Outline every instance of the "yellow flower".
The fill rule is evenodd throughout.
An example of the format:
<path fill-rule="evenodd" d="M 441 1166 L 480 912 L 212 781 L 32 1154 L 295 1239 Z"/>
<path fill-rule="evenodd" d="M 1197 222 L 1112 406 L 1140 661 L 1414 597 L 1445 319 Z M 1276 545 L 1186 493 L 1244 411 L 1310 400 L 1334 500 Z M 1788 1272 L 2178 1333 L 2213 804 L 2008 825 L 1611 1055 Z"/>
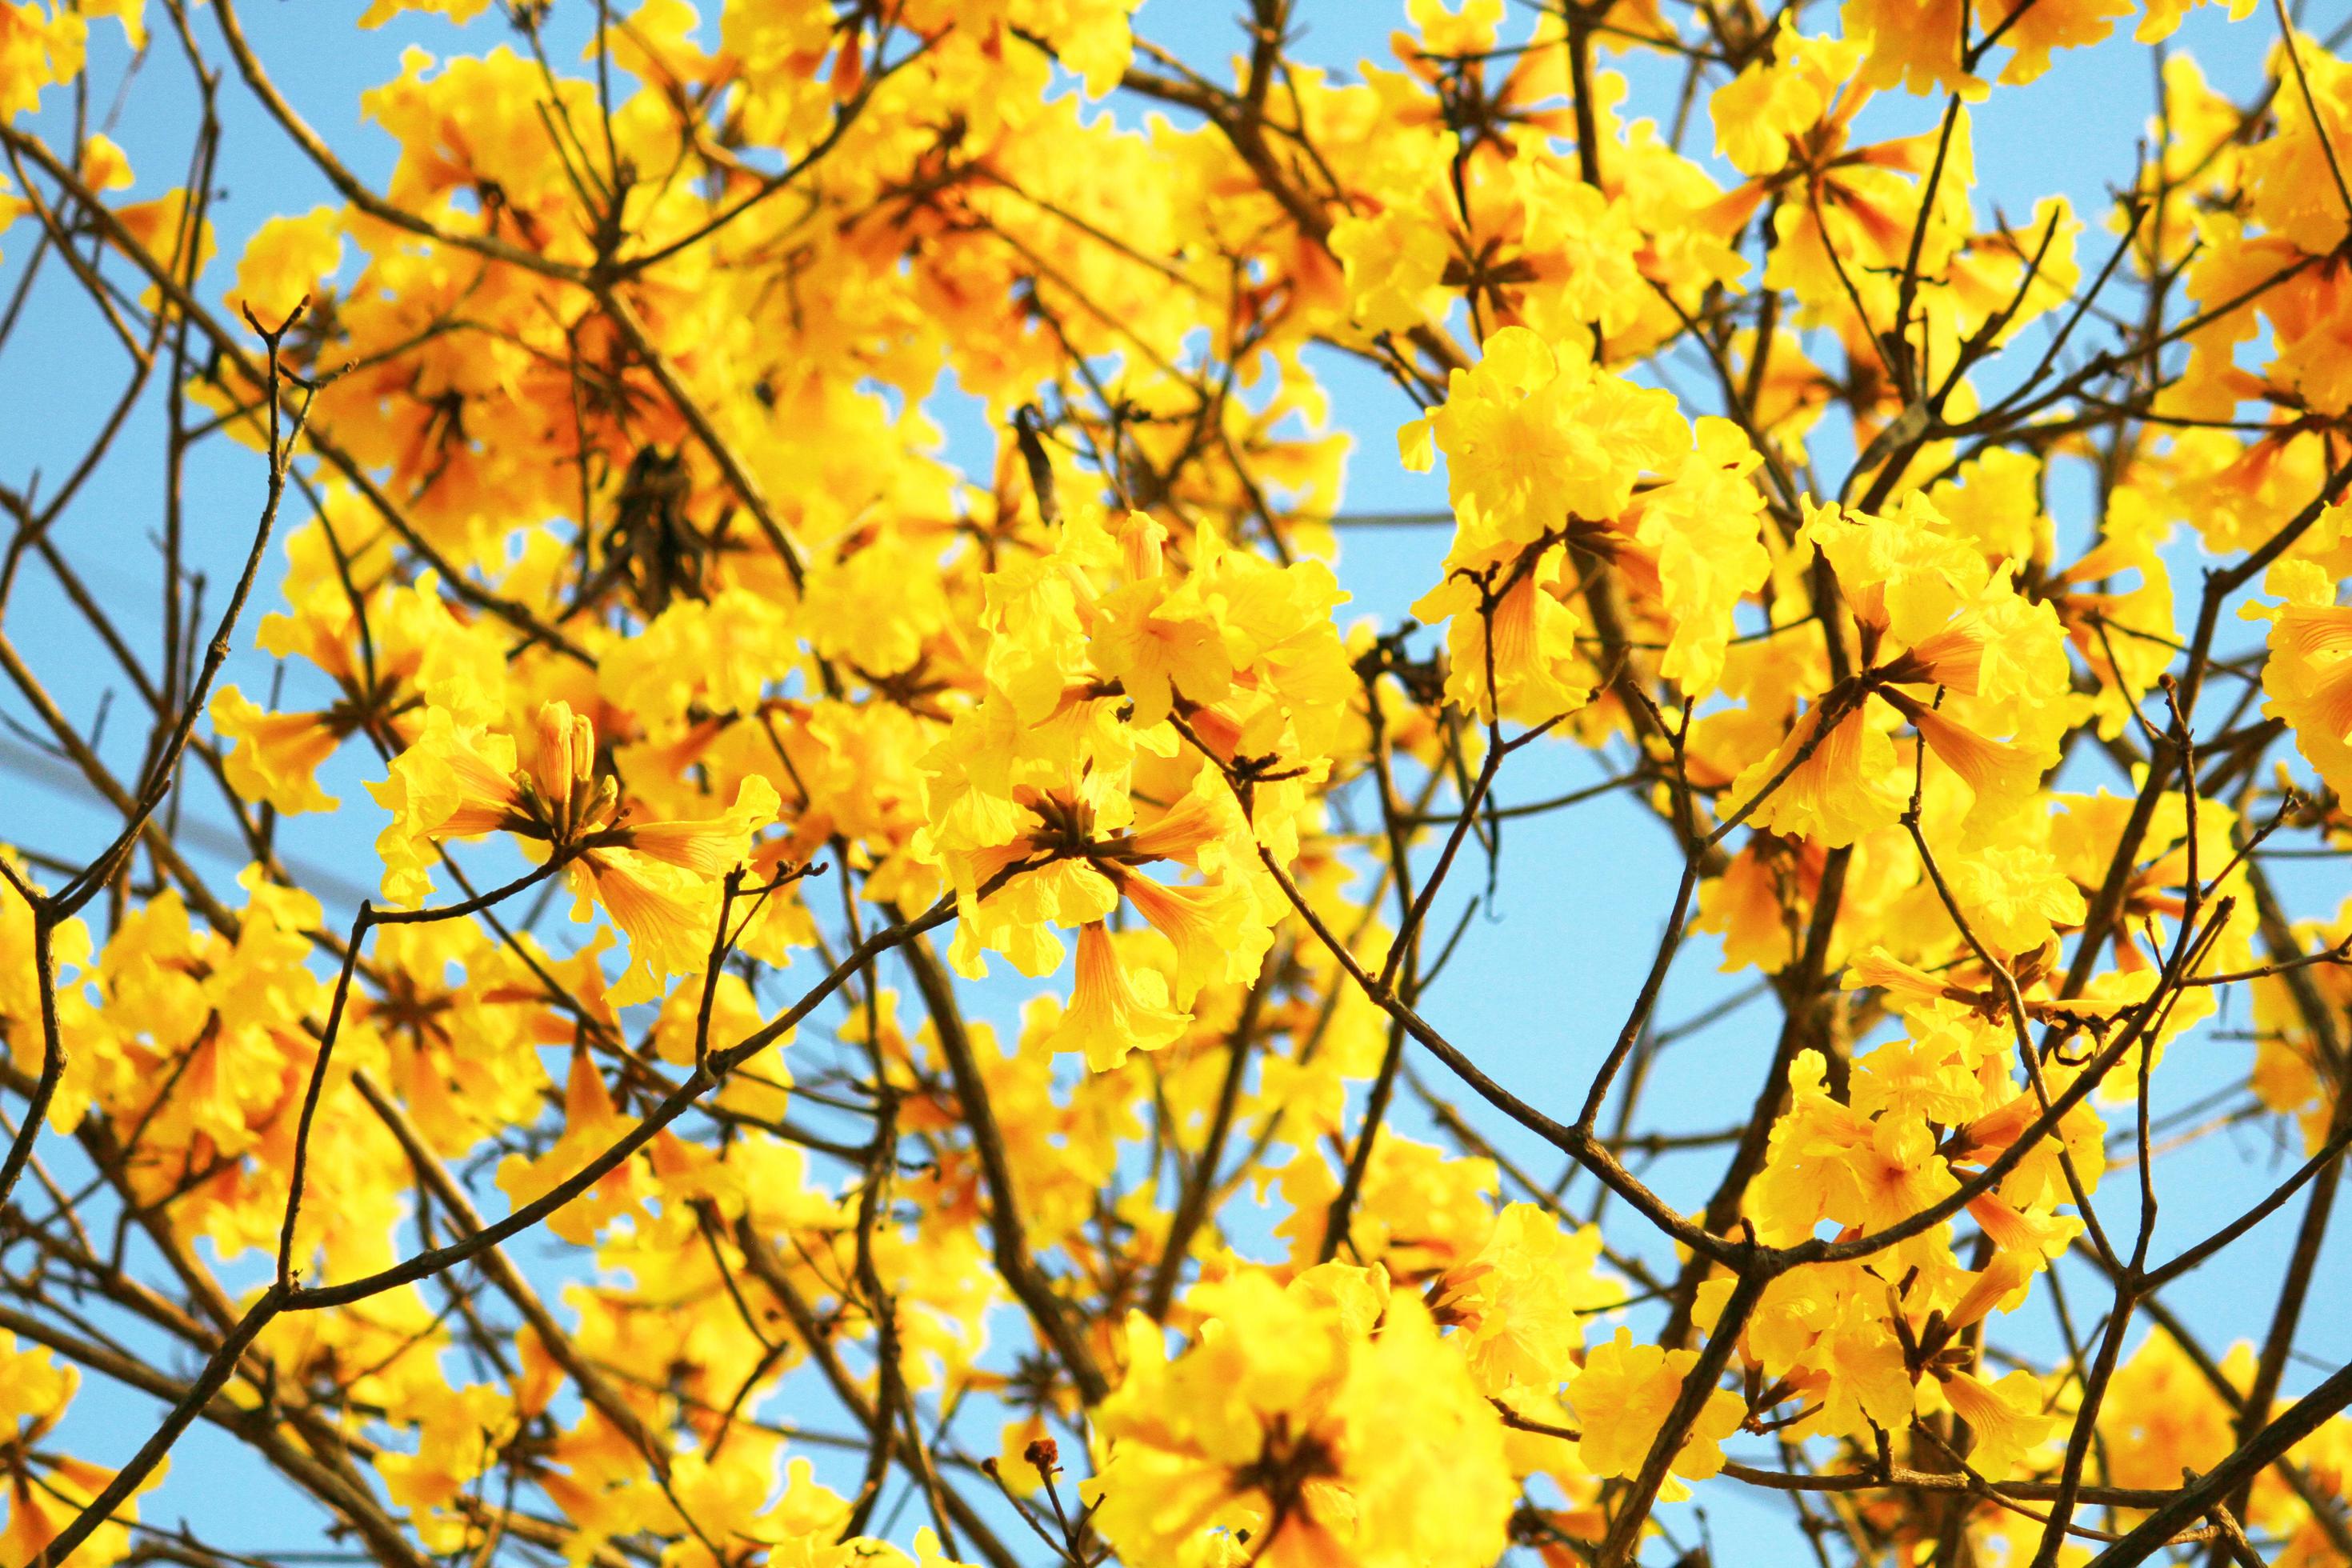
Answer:
<path fill-rule="evenodd" d="M 1580 1456 L 1585 1467 L 1599 1476 L 1629 1476 L 1641 1469 L 1700 1353 L 1695 1350 L 1667 1351 L 1659 1345 L 1635 1342 L 1629 1328 L 1620 1327 L 1612 1340 L 1593 1349 L 1570 1385 L 1569 1398 L 1581 1426 Z M 1737 1430 L 1745 1414 L 1745 1405 L 1735 1393 L 1712 1390 L 1670 1464 L 1670 1475 L 1697 1481 L 1717 1474 L 1724 1462 L 1720 1443 Z M 1670 1481 L 1659 1495 L 1672 1501 L 1688 1495 L 1687 1489 Z"/>
<path fill-rule="evenodd" d="M 1520 573 L 1487 612 L 1487 589 L 1467 574 L 1454 574 L 1412 606 L 1416 619 L 1448 622 L 1446 694 L 1454 704 L 1485 719 L 1501 711 L 1502 716 L 1534 724 L 1580 708 L 1591 699 L 1590 668 L 1576 647 L 1581 618 L 1553 592 L 1565 552 L 1551 550 L 1542 569 Z"/>
<path fill-rule="evenodd" d="M 81 16 L 47 0 L 9 0 L 0 5 L 0 119 L 12 121 L 37 107 L 39 91 L 47 86 L 70 79 L 82 68 L 86 23 Z"/>
<path fill-rule="evenodd" d="M 1882 1100 L 1885 1109 L 1871 1116 L 1831 1098 L 1826 1086 L 1826 1061 L 1819 1052 L 1807 1050 L 1790 1067 L 1790 1106 L 1772 1126 L 1765 1167 L 1751 1187 L 1749 1205 L 1759 1236 L 1771 1245 L 1793 1245 L 1808 1239 L 1824 1218 L 1862 1233 L 1881 1229 L 1945 1197 L 1958 1185 L 1924 1116 L 1899 1099 Z M 1910 1259 L 1931 1257 L 1938 1242 L 1931 1236 L 1899 1243 L 1896 1255 Z"/>
<path fill-rule="evenodd" d="M 2290 561 L 2272 569 L 2269 586 L 2288 600 L 2274 610 L 2268 643 L 2272 657 L 2264 663 L 2265 712 L 2284 721 L 2293 728 L 2298 747 L 2332 789 L 2352 795 L 2352 608 L 2335 605 L 2335 580 L 2314 563 Z"/>
<path fill-rule="evenodd" d="M 1104 677 L 1119 681 L 1134 704 L 1134 723 L 1149 726 L 1164 721 L 1179 696 L 1190 705 L 1213 703 L 1225 696 L 1234 679 L 1216 619 L 1192 582 L 1171 592 L 1159 578 L 1132 584 L 1106 597 L 1099 605 L 1100 623 L 1090 645 L 1096 663 Z"/>
<path fill-rule="evenodd" d="M 222 763 L 230 786 L 246 799 L 264 801 L 287 815 L 331 810 L 337 803 L 319 787 L 314 775 L 320 765 L 340 748 L 343 736 L 320 714 L 310 712 L 267 712 L 232 685 L 217 691 L 209 710 L 217 733 L 232 744 Z"/>
<path fill-rule="evenodd" d="M 1333 226 L 1328 247 L 1345 267 L 1351 315 L 1367 333 L 1406 331 L 1444 318 L 1450 296 L 1443 282 L 1449 257 L 1444 231 L 1416 211 L 1394 209 L 1371 217 L 1348 216 Z"/>
<path fill-rule="evenodd" d="M 393 1501 L 409 1511 L 428 1551 L 462 1551 L 467 1524 L 457 1506 L 470 1486 L 497 1463 L 505 1440 L 513 1433 L 520 1415 L 507 1390 L 491 1384 L 421 1389 L 404 1405 L 404 1415 L 418 1427 L 417 1453 L 380 1452 L 373 1462 Z"/>
<path fill-rule="evenodd" d="M 1500 1424 L 1417 1299 L 1390 1293 L 1385 1273 L 1328 1263 L 1279 1288 L 1262 1271 L 1247 1270 L 1194 1290 L 1190 1303 L 1206 1317 L 1195 1344 L 1170 1363 L 1158 1329 L 1138 1315 L 1129 1320 L 1127 1379 L 1097 1415 L 1109 1457 L 1087 1489 L 1096 1529 L 1130 1562 L 1197 1562 L 1220 1534 L 1265 1568 L 1471 1568 L 1500 1554 L 1517 1488 L 1505 1460 Z"/>
<path fill-rule="evenodd" d="M 1865 100 L 1868 94 L 1850 82 L 1866 50 L 1864 43 L 1843 39 L 1805 37 L 1796 31 L 1792 14 L 1784 13 L 1769 58 L 1760 58 L 1714 92 L 1709 104 L 1722 156 L 1750 176 L 1773 174 L 1786 164 L 1802 135 L 1822 121 L 1842 97 L 1849 100 Z M 1860 103 L 1852 100 L 1843 120 Z"/>
<path fill-rule="evenodd" d="M 1778 748 L 1754 762 L 1735 780 L 1726 799 L 1734 808 L 1761 798 L 1746 820 L 1752 828 L 1837 847 L 1895 822 L 1904 801 L 1891 738 L 1868 710 L 1839 692 L 1810 707 Z"/>
<path fill-rule="evenodd" d="M 1971 1467 L 1990 1480 L 2008 1479 L 2059 1425 L 2059 1418 L 2046 1412 L 2044 1389 L 2033 1373 L 2020 1368 L 1990 1384 L 1964 1371 L 1939 1373 L 1942 1390 L 1954 1413 L 1969 1423 L 1975 1439 L 1969 1457 Z"/>
<path fill-rule="evenodd" d="M 1760 536 L 1763 499 L 1750 478 L 1763 461 L 1735 424 L 1704 416 L 1694 424 L 1695 444 L 1672 479 L 1643 498 L 1637 528 L 1639 542 L 1655 553 L 1659 605 L 1673 629 L 1658 669 L 1694 698 L 1713 689 L 1720 677 L 1737 608 L 1744 597 L 1763 586 L 1771 565 Z"/>
<path fill-rule="evenodd" d="M 510 1153 L 500 1162 L 495 1179 L 512 1205 L 520 1209 L 572 1176 L 629 1131 L 633 1122 L 614 1105 L 593 1058 L 584 1047 L 573 1050 L 564 1097 L 564 1131 L 545 1154 L 536 1157 Z M 616 1215 L 633 1210 L 650 1187 L 645 1173 L 634 1158 L 622 1163 L 549 1217 L 549 1227 L 559 1237 L 578 1246 L 593 1245 L 597 1232 Z"/>
<path fill-rule="evenodd" d="M 1154 1051 L 1178 1037 L 1190 1020 L 1189 1015 L 1169 1005 L 1167 980 L 1156 968 L 1122 963 L 1107 926 L 1095 921 L 1080 928 L 1073 994 L 1058 1026 L 1047 1038 L 1050 1050 L 1083 1053 L 1089 1068 L 1097 1072 L 1116 1068 L 1135 1050 Z"/>
<path fill-rule="evenodd" d="M 632 942 L 630 968 L 608 993 L 614 1006 L 656 997 L 668 978 L 702 968 L 713 937 L 719 900 L 715 878 L 746 860 L 751 833 L 774 818 L 779 802 L 772 786 L 755 774 L 745 778 L 729 812 L 703 821 L 633 823 L 625 819 L 614 778 L 600 774 L 595 734 L 590 721 L 561 701 L 542 705 L 538 715 L 533 758 L 528 768 L 516 768 L 511 740 L 477 728 L 460 729 L 440 707 L 430 709 L 418 742 L 394 761 L 388 781 L 371 791 L 395 816 L 378 840 L 388 900 L 415 903 L 429 889 L 429 865 L 440 841 L 502 831 L 514 834 L 532 858 L 562 856 L 579 921 L 601 904 Z"/>
<path fill-rule="evenodd" d="M 1524 542 L 1566 524 L 1570 516 L 1604 521 L 1623 512 L 1640 473 L 1679 459 L 1689 436 L 1670 395 L 1593 370 L 1586 355 L 1566 344 L 1555 347 L 1528 328 L 1507 327 L 1491 335 L 1476 365 L 1453 372 L 1447 399 L 1426 417 L 1429 429 L 1448 460 L 1448 486 L 1461 527 L 1455 552 L 1484 549 L 1503 539 Z"/>
<path fill-rule="evenodd" d="M 49 1544 L 114 1478 L 114 1472 L 78 1459 L 42 1452 L 41 1442 L 66 1415 L 79 1382 L 75 1369 L 38 1345 L 18 1350 L 14 1335 L 0 1331 L 0 1428 L 7 1440 L 0 1448 L 0 1473 L 5 1473 L 7 1523 L 0 1531 L 0 1549 L 11 1563 L 45 1563 Z M 73 1557 L 104 1568 L 121 1560 L 130 1549 L 136 1507 L 125 1507 L 91 1534 Z M 161 1467 L 139 1488 L 143 1493 L 163 1480 Z"/>
<path fill-rule="evenodd" d="M 317 785 L 315 773 L 350 735 L 362 732 L 386 747 L 404 747 L 418 732 L 420 713 L 428 702 L 446 707 L 460 721 L 481 721 L 495 713 L 505 668 L 497 644 L 450 613 L 430 572 L 414 586 L 374 595 L 362 625 L 341 580 L 316 558 L 325 552 L 323 523 L 297 535 L 289 552 L 296 558 L 287 589 L 297 609 L 264 617 L 258 640 L 279 658 L 300 656 L 328 676 L 340 692 L 331 708 L 311 711 L 266 712 L 233 685 L 220 689 L 210 708 L 215 729 L 233 747 L 223 760 L 229 784 L 247 799 L 264 800 L 287 814 L 329 810 L 337 803 Z"/>
<path fill-rule="evenodd" d="M 2059 741 L 2079 710 L 2069 690 L 2063 630 L 2050 605 L 2031 602 L 1990 574 L 1979 551 L 1948 533 L 1940 516 L 1915 491 L 1894 517 L 1871 520 L 1832 506 L 1811 510 L 1803 531 L 1832 567 L 1855 622 L 1864 668 L 1818 696 L 1773 751 L 1753 760 L 1736 778 L 1727 800 L 1737 807 L 1755 802 L 1750 826 L 1835 847 L 1895 823 L 1917 775 L 1884 728 L 1888 709 L 1913 728 L 1922 747 L 1965 786 L 1982 821 L 1995 821 L 2024 804 L 2059 757 Z"/>
<path fill-rule="evenodd" d="M 1260 919 L 1247 887 L 1234 881 L 1169 886 L 1139 872 L 1115 878 L 1122 897 L 1173 946 L 1177 959 L 1173 998 L 1187 1006 L 1204 984 L 1245 983 L 1255 975 L 1272 938 L 1272 928 Z M 1147 841 L 1145 834 L 1136 835 L 1139 846 Z"/>
<path fill-rule="evenodd" d="M 1786 1385 L 1790 1397 L 1815 1411 L 1793 1428 L 1801 1436 L 1817 1432 L 1866 1438 L 1873 1426 L 1890 1432 L 1904 1429 L 1914 1412 L 1914 1379 L 1903 1336 L 1889 1313 L 1905 1308 L 1882 1278 L 1864 1265 L 1835 1264 L 1803 1268 L 1778 1278 L 1766 1288 L 1743 1333 L 1742 1349 L 1764 1377 Z M 1709 1282 L 1706 1292 L 1728 1291 L 1729 1280 Z"/>
<path fill-rule="evenodd" d="M 1431 1303 L 1439 1321 L 1452 1327 L 1483 1390 L 1495 1394 L 1520 1386 L 1555 1386 L 1567 1379 L 1582 1336 L 1582 1314 L 1613 1306 L 1624 1297 L 1622 1286 L 1595 1273 L 1602 1239 L 1596 1226 L 1568 1233 L 1546 1210 L 1533 1204 L 1515 1203 L 1503 1208 L 1486 1244 L 1475 1257 L 1441 1277 Z"/>
<path fill-rule="evenodd" d="M 274 216 L 263 223 L 247 242 L 238 264 L 236 287 L 225 301 L 231 310 L 249 310 L 255 319 L 273 327 L 289 318 L 297 305 L 308 298 L 313 305 L 322 305 L 323 282 L 337 270 L 343 247 L 344 216 L 338 208 L 321 206 L 303 215 Z"/>
<path fill-rule="evenodd" d="M 2175 1486 L 2184 1468 L 2206 1474 L 2237 1445 L 2231 1409 L 2172 1337 L 2159 1331 L 2151 1332 L 2114 1373 L 2100 1411 L 2101 1426 L 2114 1453 L 2109 1470 L 2118 1486 L 2161 1488 Z"/>

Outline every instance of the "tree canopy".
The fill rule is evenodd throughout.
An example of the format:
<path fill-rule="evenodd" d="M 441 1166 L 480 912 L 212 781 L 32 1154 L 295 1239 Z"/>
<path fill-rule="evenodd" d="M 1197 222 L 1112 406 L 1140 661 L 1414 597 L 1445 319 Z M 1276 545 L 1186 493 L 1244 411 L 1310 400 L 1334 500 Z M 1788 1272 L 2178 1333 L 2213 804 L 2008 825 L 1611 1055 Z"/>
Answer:
<path fill-rule="evenodd" d="M 1312 5 L 1244 0 L 1214 58 L 1154 39 L 1175 0 L 377 0 L 247 26 L 253 0 L 0 0 L 0 349 L 29 415 L 0 477 L 0 762 L 71 798 L 0 822 L 0 1565 L 297 1562 L 679 1568 L 1244 1568 L 1817 1562 L 1821 1568 L 2352 1564 L 2352 1370 L 2305 1353 L 2350 1283 L 2330 1222 L 2352 1124 L 2352 61 L 2282 0 L 1408 0 L 1387 57 L 1341 68 L 1301 50 Z M 2079 49 L 2147 62 L 2145 133 L 2051 152 L 2105 184 L 2105 202 L 1990 199 L 1971 129 Z M 282 86 L 360 39 L 429 23 L 444 40 L 325 121 Z M 1499 910 L 1502 879 L 1544 877 L 1639 942 L 1631 963 Z M 221 205 L 245 136 L 335 196 L 254 224 Z M 1429 542 L 1407 610 L 1350 609 L 1351 552 L 1392 530 Z M 1349 447 L 1390 443 L 1442 512 L 1349 510 Z M 288 1526 L 267 1542 L 182 1525 L 159 1487 L 172 1468 Z M 2264 58 L 2251 92 L 2222 91 L 2175 37 L 2192 25 Z M 153 494 L 135 525 L 101 518 L 125 473 Z M 2221 1274 L 2230 1312 L 2179 1310 L 2185 1281 Z M 1444 988 L 1484 949 L 1476 1008 Z"/>

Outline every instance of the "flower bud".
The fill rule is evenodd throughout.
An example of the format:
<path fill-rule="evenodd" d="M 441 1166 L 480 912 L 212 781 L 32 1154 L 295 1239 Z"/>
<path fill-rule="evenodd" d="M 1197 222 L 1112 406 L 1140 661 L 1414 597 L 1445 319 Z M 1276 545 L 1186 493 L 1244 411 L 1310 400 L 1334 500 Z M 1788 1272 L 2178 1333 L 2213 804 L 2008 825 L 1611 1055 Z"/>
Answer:
<path fill-rule="evenodd" d="M 1130 510 L 1115 530 L 1115 537 L 1121 550 L 1123 563 L 1129 580 L 1139 582 L 1160 576 L 1164 563 L 1161 545 L 1169 531 L 1162 524 L 1143 512 Z"/>
<path fill-rule="evenodd" d="M 575 736 L 574 717 L 568 704 L 560 700 L 542 704 L 536 716 L 537 751 L 534 772 L 541 795 L 559 818 L 565 815 L 570 802 L 574 767 L 572 752 Z"/>

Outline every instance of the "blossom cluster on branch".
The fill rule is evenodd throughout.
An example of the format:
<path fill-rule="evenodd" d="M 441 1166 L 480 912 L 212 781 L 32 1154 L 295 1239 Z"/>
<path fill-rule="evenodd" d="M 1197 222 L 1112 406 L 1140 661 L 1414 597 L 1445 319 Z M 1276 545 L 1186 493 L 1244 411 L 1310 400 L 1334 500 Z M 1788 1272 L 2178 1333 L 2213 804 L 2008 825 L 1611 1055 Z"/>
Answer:
<path fill-rule="evenodd" d="M 0 475 L 0 718 L 84 809 L 1 826 L 0 1565 L 278 1560 L 153 1517 L 175 1447 L 205 1424 L 364 1561 L 708 1568 L 1127 1563 L 1138 1568 L 1460 1568 L 1704 1561 L 1679 1501 L 1740 1495 L 1788 1511 L 1790 1548 L 1832 1564 L 2352 1564 L 2352 1369 L 2307 1370 L 2352 1112 L 2352 908 L 2292 862 L 2352 855 L 2352 62 L 2287 14 L 2235 0 L 2227 27 L 2267 30 L 2259 89 L 2233 100 L 2175 48 L 2190 0 L 1409 0 L 1387 61 L 1310 65 L 1293 0 L 1249 0 L 1225 68 L 1162 47 L 1123 0 L 394 0 L 300 23 L 309 47 L 431 12 L 458 52 L 412 50 L 358 105 L 389 174 L 304 116 L 235 0 L 0 0 L 1 335 L 69 300 L 87 355 L 41 368 L 112 411 L 38 474 Z M 2101 155 L 2111 203 L 2004 212 L 1979 187 L 1971 126 L 2092 47 L 2157 61 L 2147 134 Z M 1660 879 L 1579 895 L 1661 935 L 1645 968 L 1604 971 L 1563 937 L 1477 921 L 1529 816 L 1651 830 Z M 1448 504 L 1408 619 L 1350 611 L 1343 539 L 1342 479 L 1350 432 L 1390 433 L 1406 469 L 1443 469 Z M 2158 1229 L 2168 1169 L 2228 1128 L 2284 1148 L 2200 1240 Z M 215 244 L 234 121 L 335 193 Z M 162 475 L 154 593 L 133 603 L 85 484 L 142 465 Z M 157 195 L 113 136 L 165 70 L 187 81 L 186 167 Z M 1669 1046 L 1707 1035 L 1740 1117 L 1694 1134 Z M 1453 1026 L 1444 972 L 1479 944 L 1528 971 Z M 2194 1321 L 2166 1293 L 2197 1270 L 2239 1270 L 2242 1316 Z M 91 1378 L 154 1412 L 136 1433 L 68 1417 Z M 1325 384 L 1353 361 L 1389 390 L 1349 408 Z M 1538 799 L 1519 781 L 1574 761 L 1597 782 Z M 1662 1012 L 1691 983 L 1723 1001 L 1680 1023 Z"/>

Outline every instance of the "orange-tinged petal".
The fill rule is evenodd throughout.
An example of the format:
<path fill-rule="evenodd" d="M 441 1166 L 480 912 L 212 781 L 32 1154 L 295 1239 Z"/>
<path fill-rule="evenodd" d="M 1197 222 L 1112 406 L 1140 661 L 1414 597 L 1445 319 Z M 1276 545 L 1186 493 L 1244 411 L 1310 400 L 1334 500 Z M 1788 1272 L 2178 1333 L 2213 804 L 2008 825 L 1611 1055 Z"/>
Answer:
<path fill-rule="evenodd" d="M 625 830 L 628 847 L 646 856 L 707 876 L 721 876 L 745 859 L 750 833 L 774 818 L 782 801 L 768 780 L 752 774 L 740 784 L 734 806 L 719 816 L 702 821 L 663 822 L 633 826 Z"/>
<path fill-rule="evenodd" d="M 707 883 L 655 862 L 640 859 L 625 851 L 598 851 L 579 863 L 597 899 L 631 942 L 628 971 L 605 994 L 614 1006 L 625 1006 L 659 995 L 669 977 L 698 971 L 708 961 L 717 906 Z"/>
<path fill-rule="evenodd" d="M 1175 1039 L 1188 1022 L 1188 1016 L 1167 1005 L 1166 982 L 1153 970 L 1130 970 L 1121 963 L 1108 928 L 1097 921 L 1080 929 L 1072 999 L 1048 1041 L 1053 1050 L 1083 1052 L 1091 1069 L 1104 1072 L 1120 1065 L 1132 1050 L 1155 1050 Z"/>
<path fill-rule="evenodd" d="M 1171 941 L 1178 955 L 1178 1000 L 1188 1002 L 1202 984 L 1217 982 L 1240 983 L 1255 973 L 1272 936 L 1269 927 L 1255 918 L 1250 897 L 1243 889 L 1223 884 L 1168 887 L 1138 874 L 1122 879 L 1119 889 L 1139 913 Z"/>
<path fill-rule="evenodd" d="M 1952 1372 L 1943 1380 L 1943 1392 L 1955 1413 L 1969 1423 L 1977 1439 L 1970 1456 L 1974 1468 L 1991 1480 L 2003 1480 L 2030 1451 L 2043 1442 L 2057 1421 L 2041 1410 L 2043 1395 L 2039 1381 L 2029 1371 L 2011 1372 L 1996 1384 L 1988 1384 L 1967 1372 Z"/>
<path fill-rule="evenodd" d="M 222 688 L 210 707 L 216 732 L 235 743 L 222 762 L 230 786 L 247 800 L 265 801 L 288 815 L 332 809 L 338 802 L 321 791 L 314 779 L 317 770 L 339 749 L 341 738 L 317 712 L 267 713 L 234 687 Z"/>
<path fill-rule="evenodd" d="M 1193 862 L 1202 847 L 1223 836 L 1225 825 L 1216 809 L 1195 790 L 1180 798 L 1151 824 L 1134 832 L 1129 842 L 1133 850 L 1146 858 Z"/>
<path fill-rule="evenodd" d="M 2030 795 L 2041 782 L 2042 765 L 2022 747 L 1988 739 L 1967 726 L 1895 691 L 1882 693 L 1913 723 L 1931 752 L 1960 777 L 1979 802 L 2011 802 Z"/>

